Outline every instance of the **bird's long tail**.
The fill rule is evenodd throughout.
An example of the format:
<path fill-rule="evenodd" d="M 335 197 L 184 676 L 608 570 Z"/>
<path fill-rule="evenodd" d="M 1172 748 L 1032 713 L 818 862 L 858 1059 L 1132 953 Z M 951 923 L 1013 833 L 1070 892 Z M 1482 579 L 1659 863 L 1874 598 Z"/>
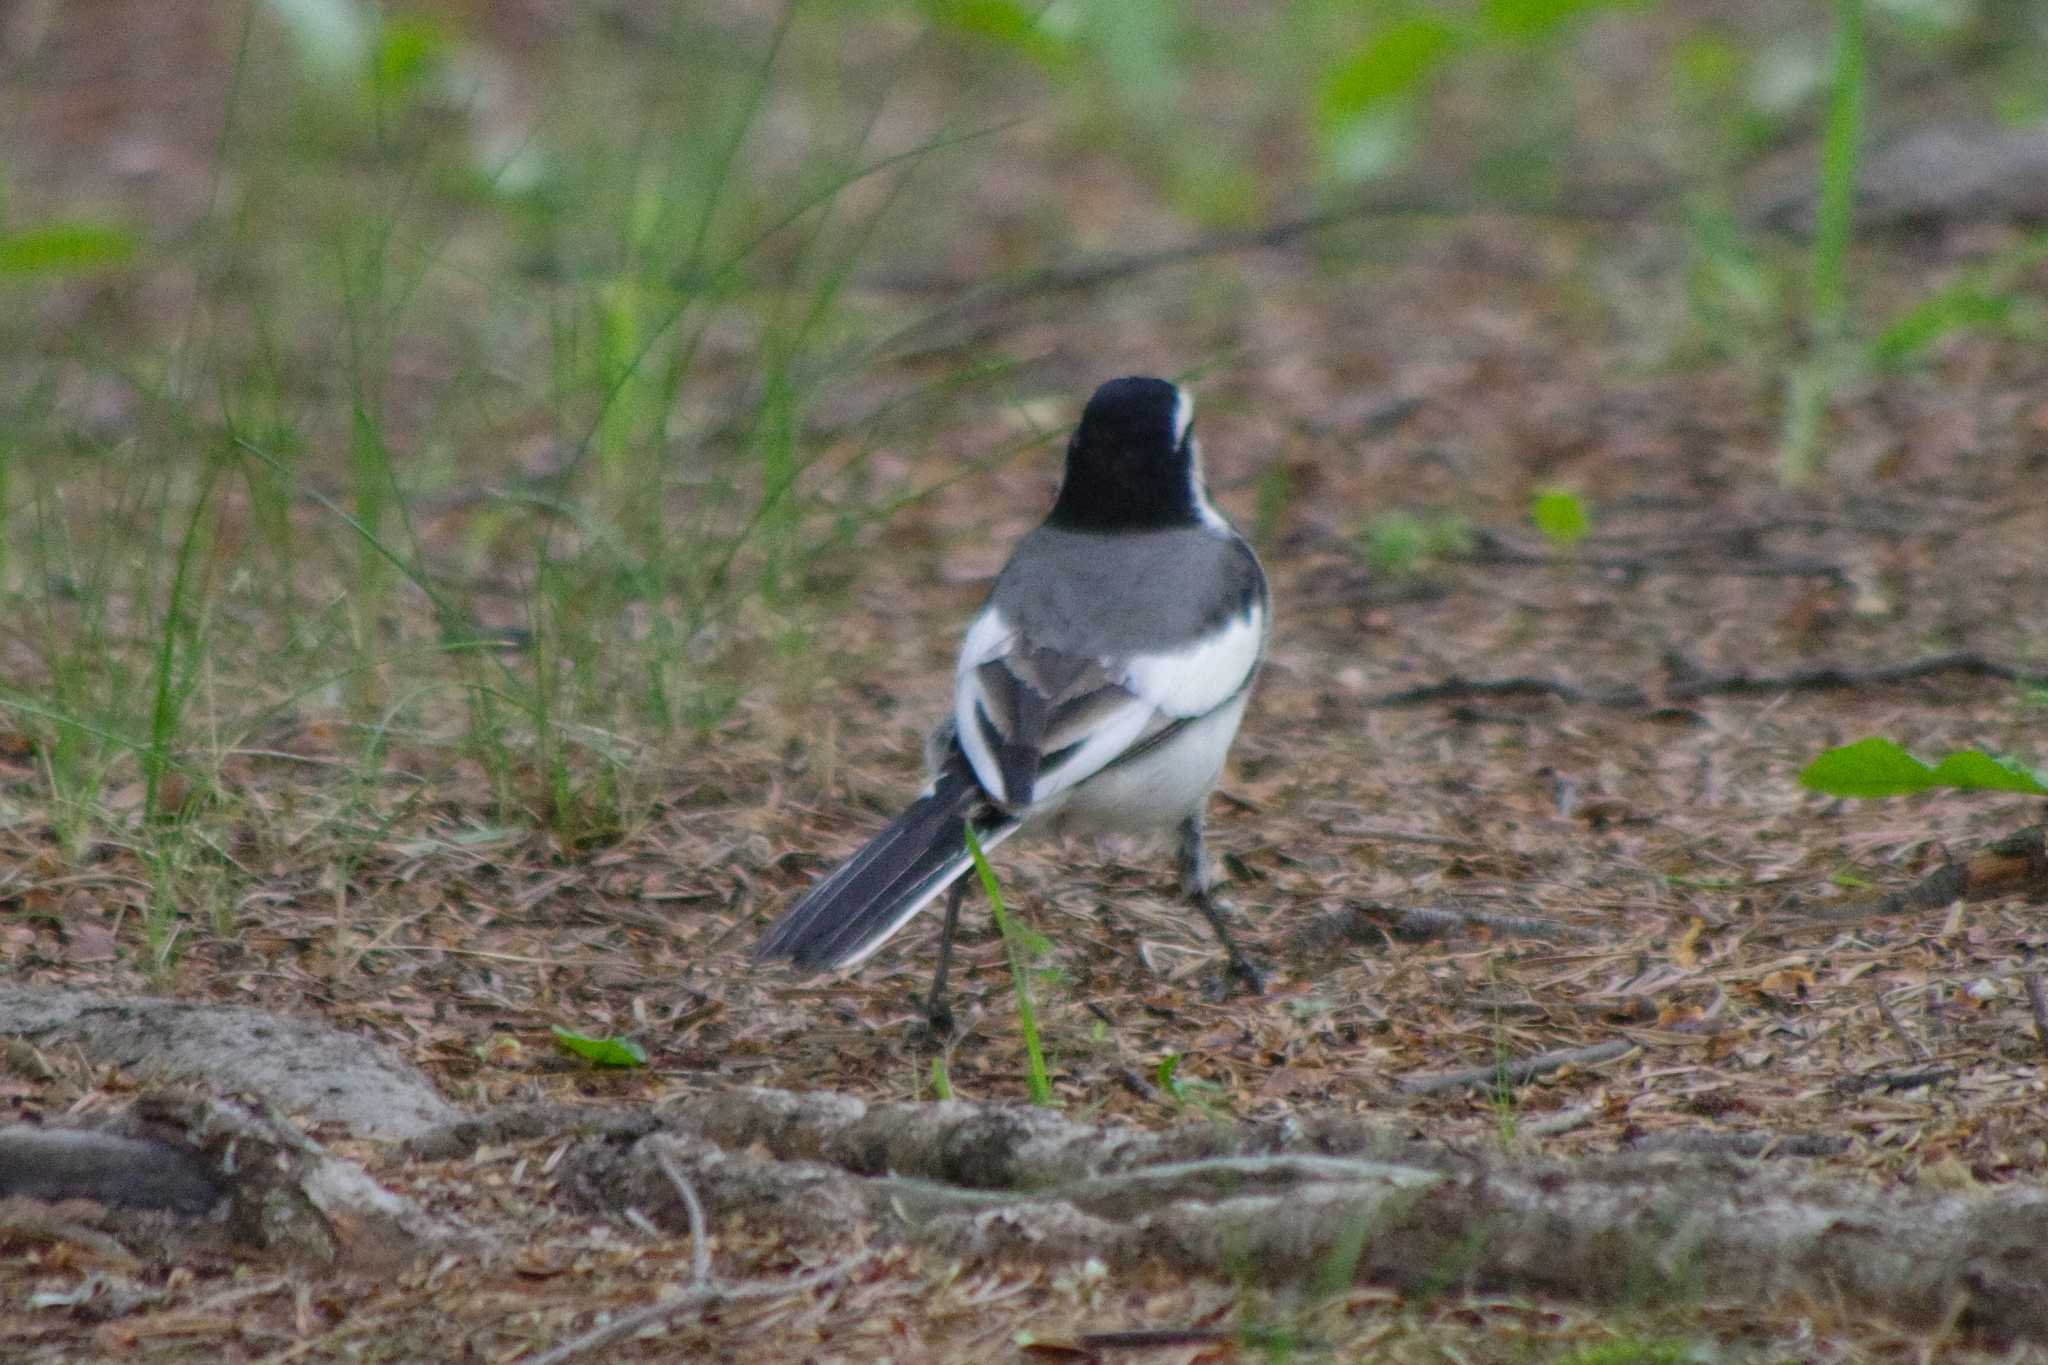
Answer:
<path fill-rule="evenodd" d="M 1018 820 L 988 805 L 988 797 L 958 753 L 928 790 L 869 843 L 811 889 L 773 925 L 756 948 L 755 959 L 786 958 L 806 968 L 841 968 L 861 962 L 971 867 L 963 823 L 972 817 L 980 844 L 988 850 L 1016 831 Z"/>

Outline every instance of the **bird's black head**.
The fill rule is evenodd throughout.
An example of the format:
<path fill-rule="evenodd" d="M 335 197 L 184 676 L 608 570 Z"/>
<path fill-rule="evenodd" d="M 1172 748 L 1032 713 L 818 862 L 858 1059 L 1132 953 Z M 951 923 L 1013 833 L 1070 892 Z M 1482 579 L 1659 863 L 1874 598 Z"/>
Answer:
<path fill-rule="evenodd" d="M 1063 482 L 1047 524 L 1069 531 L 1136 531 L 1169 529 L 1197 525 L 1203 520 L 1204 497 L 1192 429 L 1193 402 L 1179 387 L 1158 378 L 1124 377 L 1102 384 L 1089 401 L 1068 447 Z"/>

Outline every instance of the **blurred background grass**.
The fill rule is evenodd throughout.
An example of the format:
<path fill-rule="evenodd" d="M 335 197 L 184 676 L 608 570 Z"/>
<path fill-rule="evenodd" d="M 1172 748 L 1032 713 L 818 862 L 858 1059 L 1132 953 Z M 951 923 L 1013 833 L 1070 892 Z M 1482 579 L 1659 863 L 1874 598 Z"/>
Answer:
<path fill-rule="evenodd" d="M 1785 427 L 1781 479 L 1826 478 L 1825 412 L 1838 387 L 1872 368 L 1905 366 L 1960 328 L 2045 335 L 2029 280 L 2040 236 L 2001 235 L 1938 285 L 1866 298 L 1851 249 L 1850 192 L 1864 147 L 1933 120 L 2024 130 L 2048 118 L 2048 17 L 2027 0 L 1662 4 L 1649 0 L 1297 0 L 1251 5 L 1168 0 L 872 0 L 847 4 L 459 3 L 269 0 L 204 7 L 16 0 L 0 14 L 0 715 L 34 776 L 0 798 L 0 821 L 45 827 L 66 858 L 123 848 L 148 870 L 151 953 L 165 961 L 192 925 L 230 929 L 238 871 L 271 839 L 348 848 L 379 838 L 437 789 L 379 785 L 396 744 L 442 754 L 495 822 L 547 829 L 571 852 L 616 840 L 650 799 L 649 750 L 686 760 L 753 688 L 800 707 L 820 668 L 818 631 L 902 508 L 1053 439 L 1075 398 L 975 318 L 1017 292 L 1062 287 L 1151 252 L 1194 253 L 1332 227 L 1310 249 L 1334 268 L 1473 212 L 1655 219 L 1673 232 L 1655 279 L 1589 285 L 1662 297 L 1645 364 L 1740 366 Z M 222 774 L 248 754 L 282 755 L 347 777 L 317 812 L 231 837 L 228 813 L 260 797 Z M 1224 270 L 1167 351 L 1192 369 L 1225 365 L 1247 342 L 1225 319 L 1248 299 Z M 1413 538 L 1365 528 L 1374 566 Z M 1290 494 L 1261 483 L 1261 521 Z"/>

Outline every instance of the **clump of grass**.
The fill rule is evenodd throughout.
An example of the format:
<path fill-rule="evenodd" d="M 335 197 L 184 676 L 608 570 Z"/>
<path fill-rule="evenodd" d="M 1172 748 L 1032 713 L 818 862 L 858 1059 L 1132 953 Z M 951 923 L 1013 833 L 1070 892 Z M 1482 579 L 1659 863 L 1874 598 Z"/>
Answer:
<path fill-rule="evenodd" d="M 623 44 L 602 28 L 541 54 L 563 95 L 528 121 L 472 75 L 494 59 L 454 27 L 344 0 L 249 8 L 225 85 L 210 217 L 180 244 L 74 216 L 0 225 L 0 285 L 11 301 L 105 272 L 189 272 L 202 290 L 186 316 L 99 315 L 55 343 L 0 319 L 0 340 L 54 363 L 0 400 L 0 606 L 26 665 L 0 681 L 0 706 L 34 745 L 52 830 L 71 857 L 101 840 L 132 852 L 150 886 L 144 925 L 152 957 L 167 962 L 200 924 L 226 930 L 238 872 L 217 787 L 218 757 L 268 730 L 340 723 L 354 776 L 318 794 L 324 865 L 352 877 L 396 819 L 432 819 L 436 805 L 379 778 L 395 735 L 479 774 L 456 798 L 498 825 L 544 828 L 570 856 L 619 840 L 652 809 L 642 761 L 653 741 L 697 742 L 762 683 L 800 694 L 815 673 L 813 564 L 901 505 L 904 489 L 860 482 L 865 460 L 916 418 L 829 448 L 815 429 L 818 402 L 900 324 L 846 304 L 846 290 L 923 162 L 972 138 L 955 130 L 878 155 L 868 133 L 883 96 L 818 81 L 851 19 L 787 6 L 771 25 L 677 10 L 665 44 Z M 777 103 L 829 105 L 815 145 L 762 156 L 764 112 Z M 89 430 L 71 393 L 82 378 L 132 399 L 136 416 L 109 436 Z"/>
<path fill-rule="evenodd" d="M 1459 513 L 1444 511 L 1416 511 L 1399 507 L 1374 515 L 1361 530 L 1359 538 L 1363 555 L 1370 568 L 1391 578 L 1411 577 L 1447 558 L 1470 550 L 1474 533 L 1471 522 Z"/>

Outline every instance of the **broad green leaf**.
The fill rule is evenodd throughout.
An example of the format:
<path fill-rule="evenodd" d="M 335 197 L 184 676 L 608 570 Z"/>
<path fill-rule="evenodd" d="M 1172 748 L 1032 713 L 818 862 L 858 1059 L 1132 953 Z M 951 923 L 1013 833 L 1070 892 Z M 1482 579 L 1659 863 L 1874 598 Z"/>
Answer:
<path fill-rule="evenodd" d="M 81 273 L 123 265 L 137 252 L 137 241 L 133 234 L 118 227 L 82 221 L 58 221 L 10 234 L 0 234 L 0 277 L 33 277 Z"/>
<path fill-rule="evenodd" d="M 1800 774 L 1800 781 L 1808 789 L 1839 797 L 1872 798 L 1909 794 L 1941 786 L 1968 791 L 2001 791 L 2048 795 L 2048 779 L 2017 761 L 1997 758 L 1975 750 L 1955 751 L 1931 767 L 1888 739 L 1872 737 L 1822 753 Z"/>
<path fill-rule="evenodd" d="M 616 1035 L 603 1038 L 595 1038 L 580 1034 L 560 1026 L 554 1026 L 552 1031 L 559 1044 L 567 1050 L 599 1066 L 610 1067 L 634 1067 L 646 1065 L 647 1055 L 642 1045 L 628 1038 Z"/>
<path fill-rule="evenodd" d="M 2013 760 L 1997 758 L 1973 749 L 1948 754 L 1933 768 L 1933 776 L 1937 783 L 1965 790 L 2008 791 L 2048 796 L 2048 784 L 2039 773 Z"/>
<path fill-rule="evenodd" d="M 1913 757 L 1892 740 L 1872 736 L 1822 753 L 1800 775 L 1800 783 L 1808 789 L 1834 796 L 1858 798 L 1884 797 L 1922 791 L 1934 785 L 1933 768 Z"/>
<path fill-rule="evenodd" d="M 1568 548 L 1583 538 L 1590 526 L 1590 516 L 1585 504 L 1577 493 L 1565 488 L 1552 488 L 1539 491 L 1532 501 L 1530 514 L 1533 522 L 1553 544 Z"/>
<path fill-rule="evenodd" d="M 1437 71 L 1458 47 L 1462 36 L 1459 29 L 1443 18 L 1419 14 L 1384 27 L 1324 72 L 1317 97 L 1318 125 L 1325 133 L 1341 128 L 1378 105 L 1411 92 Z"/>

